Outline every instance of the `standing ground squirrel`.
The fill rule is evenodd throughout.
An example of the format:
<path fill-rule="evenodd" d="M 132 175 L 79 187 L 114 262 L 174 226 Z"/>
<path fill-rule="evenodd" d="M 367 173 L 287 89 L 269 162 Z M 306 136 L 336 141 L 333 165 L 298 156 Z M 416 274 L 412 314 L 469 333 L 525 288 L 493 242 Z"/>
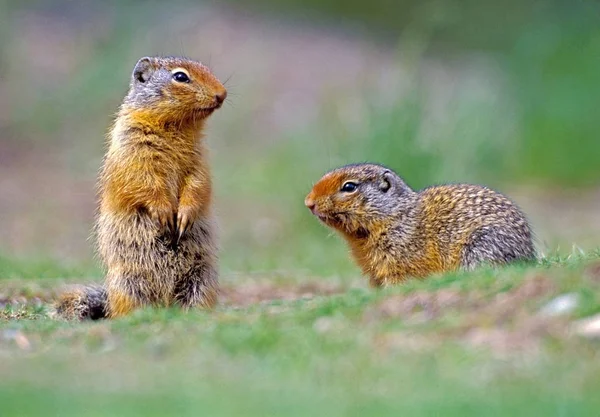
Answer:
<path fill-rule="evenodd" d="M 434 186 L 415 192 L 392 170 L 378 164 L 352 164 L 333 170 L 319 180 L 305 199 L 305 205 L 324 223 L 340 232 L 348 242 L 355 260 L 369 278 L 372 286 L 400 283 L 411 277 L 424 277 L 433 273 L 454 270 L 458 268 L 472 269 L 482 264 L 504 264 L 516 261 L 535 260 L 535 253 L 531 229 L 523 213 L 507 198 L 501 194 L 482 186 L 461 184 Z"/>
<path fill-rule="evenodd" d="M 175 57 L 144 57 L 134 67 L 129 91 L 121 106 L 109 136 L 109 145 L 99 177 L 99 209 L 96 222 L 96 231 L 99 255 L 107 270 L 105 285 L 101 287 L 82 287 L 63 295 L 55 307 L 56 315 L 66 318 L 95 318 L 123 316 L 139 306 L 150 305 L 168 306 L 176 304 L 186 308 L 197 306 L 210 308 L 216 303 L 218 288 L 217 249 L 211 207 L 212 193 L 206 146 L 201 139 L 201 132 L 206 118 L 224 102 L 227 92 L 219 80 L 204 65 L 191 60 Z"/>

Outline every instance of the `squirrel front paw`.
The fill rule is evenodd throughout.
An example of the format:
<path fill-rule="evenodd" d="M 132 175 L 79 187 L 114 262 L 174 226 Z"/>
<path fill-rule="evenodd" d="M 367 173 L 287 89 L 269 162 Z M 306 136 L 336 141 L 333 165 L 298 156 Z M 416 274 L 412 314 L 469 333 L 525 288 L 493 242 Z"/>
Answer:
<path fill-rule="evenodd" d="M 153 221 L 158 225 L 161 230 L 167 229 L 168 231 L 172 231 L 174 228 L 174 223 L 175 213 L 171 206 L 149 206 L 148 211 Z"/>

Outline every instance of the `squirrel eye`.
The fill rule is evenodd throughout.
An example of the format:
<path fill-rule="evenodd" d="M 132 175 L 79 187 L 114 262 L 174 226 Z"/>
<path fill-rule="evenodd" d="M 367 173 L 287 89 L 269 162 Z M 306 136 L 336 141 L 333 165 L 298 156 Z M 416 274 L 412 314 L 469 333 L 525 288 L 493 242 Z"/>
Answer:
<path fill-rule="evenodd" d="M 358 188 L 358 184 L 357 184 L 353 182 L 347 182 L 345 183 L 344 183 L 340 190 L 340 191 L 345 192 L 352 192 L 356 190 Z"/>
<path fill-rule="evenodd" d="M 183 72 L 179 71 L 180 72 L 175 72 L 172 77 L 173 77 L 174 80 L 178 82 L 183 82 L 187 83 L 191 81 L 190 80 L 188 76 Z"/>

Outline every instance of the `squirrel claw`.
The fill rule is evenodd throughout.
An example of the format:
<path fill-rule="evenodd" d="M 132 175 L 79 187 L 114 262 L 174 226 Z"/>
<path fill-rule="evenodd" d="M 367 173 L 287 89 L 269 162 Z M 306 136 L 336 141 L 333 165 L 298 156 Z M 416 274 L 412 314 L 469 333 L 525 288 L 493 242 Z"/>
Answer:
<path fill-rule="evenodd" d="M 190 214 L 185 210 L 180 210 L 177 214 L 177 242 L 178 244 L 184 233 L 188 231 L 192 223 Z"/>
<path fill-rule="evenodd" d="M 170 215 L 172 216 L 168 216 L 167 220 L 168 222 L 166 226 L 168 231 L 170 232 L 174 231 L 175 222 L 174 219 L 174 215 Z"/>

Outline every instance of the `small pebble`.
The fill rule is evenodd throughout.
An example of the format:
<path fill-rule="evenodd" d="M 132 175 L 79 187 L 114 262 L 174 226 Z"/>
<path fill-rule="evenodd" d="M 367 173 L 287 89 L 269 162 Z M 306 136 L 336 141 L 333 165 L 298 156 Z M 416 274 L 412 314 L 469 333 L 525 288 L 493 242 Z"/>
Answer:
<path fill-rule="evenodd" d="M 579 320 L 572 325 L 576 334 L 592 339 L 596 339 L 600 338 L 600 313 L 595 315 L 584 319 Z"/>
<path fill-rule="evenodd" d="M 579 304 L 579 295 L 576 293 L 569 293 L 558 296 L 550 301 L 540 309 L 540 315 L 548 317 L 557 316 L 569 314 L 575 310 Z"/>

